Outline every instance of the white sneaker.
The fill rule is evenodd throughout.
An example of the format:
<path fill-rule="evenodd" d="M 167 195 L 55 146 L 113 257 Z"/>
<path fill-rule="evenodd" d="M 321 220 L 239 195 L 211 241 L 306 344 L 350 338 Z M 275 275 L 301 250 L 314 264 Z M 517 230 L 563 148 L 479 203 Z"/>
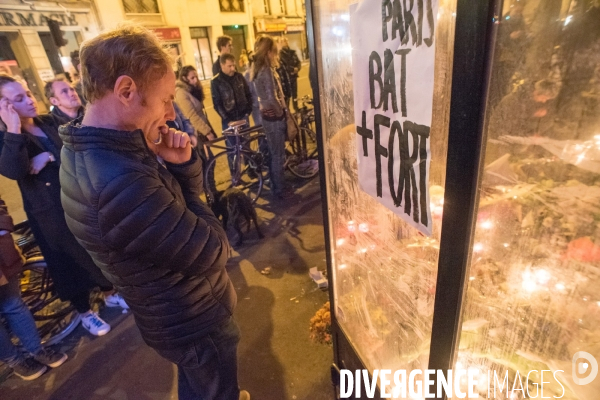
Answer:
<path fill-rule="evenodd" d="M 117 293 L 113 294 L 105 297 L 105 305 L 108 307 L 120 307 L 124 309 L 129 309 L 129 307 L 125 301 L 122 297 L 122 296 Z"/>
<path fill-rule="evenodd" d="M 102 336 L 108 333 L 111 329 L 110 325 L 101 319 L 98 314 L 92 311 L 82 314 L 81 322 L 83 327 L 87 330 L 92 334 L 96 336 Z"/>

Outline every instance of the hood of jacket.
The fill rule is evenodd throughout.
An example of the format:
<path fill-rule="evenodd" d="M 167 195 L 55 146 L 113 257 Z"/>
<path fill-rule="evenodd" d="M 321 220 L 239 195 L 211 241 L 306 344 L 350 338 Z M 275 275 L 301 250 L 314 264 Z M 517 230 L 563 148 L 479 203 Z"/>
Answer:
<path fill-rule="evenodd" d="M 186 91 L 191 93 L 191 85 L 187 84 L 187 83 L 180 80 L 177 80 L 176 83 L 176 89 L 182 89 Z"/>

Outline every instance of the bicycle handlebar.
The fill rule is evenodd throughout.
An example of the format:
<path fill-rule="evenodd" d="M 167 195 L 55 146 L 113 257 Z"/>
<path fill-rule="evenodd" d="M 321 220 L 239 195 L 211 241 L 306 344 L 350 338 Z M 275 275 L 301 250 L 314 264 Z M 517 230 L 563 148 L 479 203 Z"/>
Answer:
<path fill-rule="evenodd" d="M 214 144 L 225 140 L 227 136 L 247 136 L 253 133 L 263 131 L 263 125 L 257 125 L 255 126 L 243 129 L 239 129 L 229 128 L 223 131 L 221 137 L 214 139 L 204 143 L 205 146 L 210 146 Z"/>

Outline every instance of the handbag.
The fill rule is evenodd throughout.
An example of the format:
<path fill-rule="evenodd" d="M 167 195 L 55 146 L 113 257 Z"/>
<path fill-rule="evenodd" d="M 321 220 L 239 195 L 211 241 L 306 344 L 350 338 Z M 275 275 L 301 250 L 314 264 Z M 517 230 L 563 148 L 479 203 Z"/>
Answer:
<path fill-rule="evenodd" d="M 283 98 L 283 92 L 281 84 L 280 79 L 275 77 L 276 71 L 272 75 L 274 83 L 279 90 L 276 96 L 284 110 L 286 121 L 287 128 L 286 140 L 291 142 L 295 139 L 299 132 L 299 127 L 295 118 L 290 112 L 288 108 L 285 106 L 285 102 Z"/>
<path fill-rule="evenodd" d="M 287 133 L 286 137 L 287 141 L 292 142 L 297 136 L 299 132 L 299 127 L 297 123 L 296 118 L 290 113 L 289 109 L 285 109 L 287 128 Z"/>

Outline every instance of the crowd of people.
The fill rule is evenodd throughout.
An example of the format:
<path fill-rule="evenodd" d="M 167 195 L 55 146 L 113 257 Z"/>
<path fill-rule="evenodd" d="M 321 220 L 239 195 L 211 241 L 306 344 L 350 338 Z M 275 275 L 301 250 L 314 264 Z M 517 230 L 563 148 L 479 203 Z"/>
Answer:
<path fill-rule="evenodd" d="M 238 387 L 236 350 L 240 332 L 232 316 L 237 297 L 224 267 L 231 249 L 222 225 L 201 199 L 203 168 L 212 153 L 203 144 L 219 136 L 208 119 L 204 105 L 205 95 L 194 66 L 186 66 L 176 72 L 156 36 L 138 25 L 126 25 L 87 41 L 71 56 L 81 78 L 74 84 L 62 78 L 47 82 L 43 91 L 52 107 L 51 114 L 39 115 L 36 100 L 25 83 L 7 75 L 0 75 L 0 118 L 5 128 L 0 131 L 0 174 L 18 183 L 29 224 L 44 257 L 60 299 L 71 302 L 79 314 L 84 328 L 97 337 L 108 333 L 111 327 L 90 306 L 90 291 L 100 289 L 107 307 L 131 308 L 145 343 L 179 367 L 179 399 L 250 399 L 249 394 Z M 253 53 L 244 51 L 237 62 L 232 53 L 232 38 L 224 35 L 216 40 L 220 55 L 213 68 L 211 91 L 213 104 L 222 121 L 222 131 L 236 120 L 263 125 L 266 137 L 263 151 L 270 153 L 270 188 L 274 199 L 286 199 L 294 194 L 283 175 L 286 132 L 290 101 L 296 109 L 297 77 L 302 64 L 284 38 L 278 41 L 267 35 L 258 37 Z M 20 296 L 19 273 L 24 262 L 9 234 L 14 227 L 4 204 L 0 201 L 0 312 L 23 346 L 25 354 L 14 346 L 8 333 L 0 323 L 0 359 L 24 379 L 36 379 L 48 368 L 60 366 L 68 356 L 42 347 L 33 318 Z"/>

